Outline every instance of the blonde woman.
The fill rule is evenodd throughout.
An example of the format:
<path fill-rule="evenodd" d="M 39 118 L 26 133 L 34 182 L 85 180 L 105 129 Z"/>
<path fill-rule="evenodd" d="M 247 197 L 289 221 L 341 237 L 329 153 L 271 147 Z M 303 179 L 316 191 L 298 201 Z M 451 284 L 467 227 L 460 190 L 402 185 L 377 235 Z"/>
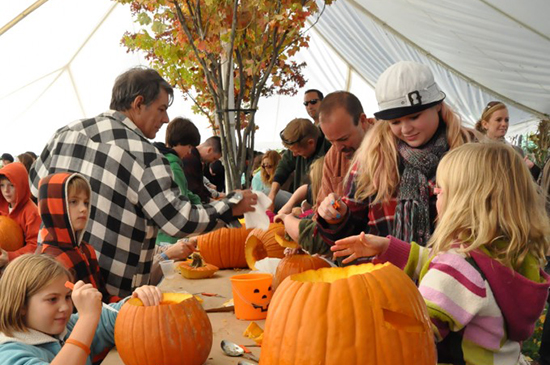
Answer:
<path fill-rule="evenodd" d="M 462 127 L 459 118 L 444 101 L 445 95 L 436 84 L 432 73 L 427 66 L 414 62 L 404 61 L 392 65 L 379 78 L 375 90 L 380 111 L 374 114 L 378 120 L 367 134 L 360 148 L 355 154 L 347 181 L 346 195 L 341 198 L 331 193 L 318 207 L 318 228 L 326 243 L 330 245 L 337 239 L 363 232 L 386 236 L 391 234 L 401 239 L 425 245 L 430 238 L 436 217 L 434 188 L 437 165 L 445 153 L 473 139 L 473 132 Z"/>
<path fill-rule="evenodd" d="M 451 151 L 442 159 L 437 170 L 437 208 L 439 216 L 437 226 L 428 243 L 430 249 L 396 239 L 363 234 L 338 241 L 331 249 L 337 257 L 352 255 L 343 262 L 349 262 L 360 256 L 375 256 L 380 262 L 389 261 L 400 267 L 419 284 L 419 289 L 426 302 L 438 345 L 438 362 L 451 364 L 504 365 L 526 364 L 521 355 L 521 343 L 532 335 L 535 324 L 545 306 L 550 278 L 543 270 L 546 252 L 550 246 L 550 221 L 545 209 L 543 196 L 537 188 L 520 156 L 510 147 L 500 143 L 491 142 L 465 145 Z"/>
<path fill-rule="evenodd" d="M 272 184 L 277 167 L 282 157 L 277 151 L 272 150 L 268 150 L 262 157 L 259 171 L 254 174 L 251 185 L 252 190 L 256 191 L 260 191 L 268 195 L 270 194 Z M 279 190 L 275 198 L 275 211 L 279 209 L 287 202 L 291 195 L 289 192 L 283 190 Z"/>
<path fill-rule="evenodd" d="M 489 139 L 506 143 L 508 143 L 505 139 L 506 134 L 509 127 L 509 113 L 505 104 L 499 101 L 490 101 L 484 109 L 480 118 L 475 125 L 475 129 L 485 135 Z M 513 146 L 510 144 L 523 158 L 531 173 L 536 180 L 540 175 L 541 169 L 526 156 L 521 148 L 517 146 Z"/>

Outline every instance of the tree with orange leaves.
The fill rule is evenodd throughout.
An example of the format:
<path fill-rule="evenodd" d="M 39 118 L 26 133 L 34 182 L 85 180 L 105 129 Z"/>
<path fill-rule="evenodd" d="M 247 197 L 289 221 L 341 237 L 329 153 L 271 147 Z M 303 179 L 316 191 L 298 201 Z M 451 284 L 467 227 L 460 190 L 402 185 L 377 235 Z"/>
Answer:
<path fill-rule="evenodd" d="M 298 87 L 303 87 L 305 83 L 301 70 L 306 64 L 299 64 L 289 59 L 302 47 L 307 47 L 309 38 L 306 34 L 306 19 L 320 16 L 325 7 L 335 0 L 324 0 L 322 8 L 313 0 L 115 0 L 121 3 L 128 3 L 142 29 L 136 33 L 127 33 L 122 40 L 130 51 L 143 51 L 153 67 L 195 103 L 194 111 L 202 113 L 207 116 L 216 133 L 221 136 L 224 164 L 228 172 L 226 181 L 229 191 L 240 187 L 242 173 L 251 174 L 251 163 L 247 165 L 246 160 L 252 161 L 256 125 L 254 117 L 260 98 L 275 94 L 296 95 Z"/>

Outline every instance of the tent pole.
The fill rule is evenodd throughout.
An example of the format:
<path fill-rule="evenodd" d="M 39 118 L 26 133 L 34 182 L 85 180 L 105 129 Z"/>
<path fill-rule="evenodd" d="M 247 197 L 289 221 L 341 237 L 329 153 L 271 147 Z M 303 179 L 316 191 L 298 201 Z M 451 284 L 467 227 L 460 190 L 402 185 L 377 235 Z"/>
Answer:
<path fill-rule="evenodd" d="M 345 90 L 349 92 L 350 91 L 352 75 L 352 70 L 349 64 L 348 65 L 348 70 L 346 80 Z"/>
<path fill-rule="evenodd" d="M 9 22 L 1 28 L 0 29 L 0 36 L 17 24 L 20 21 L 35 10 L 37 9 L 46 2 L 49 0 L 38 0 L 22 12 Z"/>

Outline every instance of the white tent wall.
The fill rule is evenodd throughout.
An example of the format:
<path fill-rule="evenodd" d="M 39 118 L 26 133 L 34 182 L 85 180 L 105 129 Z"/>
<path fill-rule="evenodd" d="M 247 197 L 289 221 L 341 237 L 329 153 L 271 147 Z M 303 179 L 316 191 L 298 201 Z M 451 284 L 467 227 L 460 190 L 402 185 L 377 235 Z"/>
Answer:
<path fill-rule="evenodd" d="M 538 1 L 527 2 L 472 0 L 345 0 L 336 2 L 327 9 L 316 28 L 325 40 L 370 84 L 375 84 L 378 77 L 388 66 L 400 60 L 413 60 L 428 64 L 434 72 L 436 80 L 447 95 L 447 102 L 461 114 L 467 124 L 473 125 L 487 103 L 492 100 L 501 100 L 508 104 L 511 117 L 510 134 L 524 133 L 535 128 L 539 117 L 550 114 L 550 52 L 549 27 L 545 25 L 535 29 L 531 26 L 547 22 L 542 15 L 550 13 L 550 2 Z"/>
<path fill-rule="evenodd" d="M 124 32 L 137 30 L 128 8 L 107 0 L 50 0 L 29 15 L 0 37 L 0 48 L 7 57 L 0 58 L 0 107 L 2 111 L 0 141 L 0 153 L 7 152 L 16 155 L 29 150 L 39 153 L 56 130 L 74 120 L 94 116 L 108 109 L 112 86 L 116 76 L 132 66 L 148 64 L 139 54 L 127 53 L 120 41 Z M 255 149 L 260 150 L 282 148 L 278 134 L 291 119 L 298 117 L 308 117 L 302 103 L 304 90 L 315 87 L 325 93 L 346 88 L 347 83 L 355 90 L 365 106 L 370 106 L 371 115 L 376 109 L 373 91 L 356 77 L 348 82 L 348 66 L 311 30 L 310 49 L 299 52 L 295 58 L 299 62 L 307 62 L 304 74 L 308 84 L 294 96 L 277 96 L 261 99 L 255 121 L 259 126 L 255 138 Z M 212 134 L 205 116 L 192 114 L 191 108 L 192 102 L 183 100 L 182 93 L 176 90 L 174 103 L 169 110 L 170 117 L 185 116 L 193 120 L 201 132 L 203 141 Z M 34 1 L 19 1 L 6 4 L 9 10 L 0 14 L 0 25 L 6 24 Z M 155 139 L 160 141 L 164 140 L 165 128 L 159 131 Z"/>
<path fill-rule="evenodd" d="M 259 128 L 256 135 L 256 149 L 281 148 L 278 133 L 294 117 L 307 117 L 302 103 L 304 90 L 311 88 L 319 89 L 325 93 L 348 88 L 360 98 L 369 117 L 377 110 L 372 88 L 381 72 L 397 60 L 416 60 L 429 65 L 447 96 L 447 100 L 472 126 L 489 100 L 502 100 L 508 104 L 511 116 L 509 135 L 535 130 L 538 116 L 550 113 L 550 25 L 545 18 L 550 11 L 550 2 L 543 0 L 520 2 L 512 0 L 465 0 L 460 2 L 445 0 L 338 0 L 326 10 L 311 32 L 310 48 L 299 52 L 295 59 L 308 62 L 304 73 L 308 83 L 295 97 L 284 96 L 261 99 L 256 117 Z M 9 152 L 15 155 L 28 150 L 39 152 L 55 130 L 76 119 L 95 116 L 108 108 L 112 86 L 116 76 L 134 65 L 148 65 L 139 54 L 128 54 L 120 42 L 123 32 L 136 30 L 128 8 L 107 0 L 50 0 L 0 36 L 0 107 L 1 113 L 0 152 Z M 171 118 L 180 115 L 191 118 L 199 128 L 204 139 L 211 135 L 206 118 L 191 113 L 191 101 L 184 101 L 180 92 L 176 92 L 176 99 L 169 111 Z M 5 3 L 0 16 L 0 25 L 6 24 L 35 1 L 19 0 Z M 164 129 L 157 134 L 156 140 L 164 140 Z"/>

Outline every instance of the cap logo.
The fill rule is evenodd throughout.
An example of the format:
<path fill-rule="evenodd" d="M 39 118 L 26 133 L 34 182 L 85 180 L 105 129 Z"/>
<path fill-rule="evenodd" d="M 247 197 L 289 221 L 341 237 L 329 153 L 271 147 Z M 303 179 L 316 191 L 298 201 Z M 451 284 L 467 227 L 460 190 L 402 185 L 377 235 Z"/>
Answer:
<path fill-rule="evenodd" d="M 422 97 L 419 92 L 420 91 L 413 91 L 408 94 L 408 98 L 411 106 L 420 105 L 422 104 Z"/>

